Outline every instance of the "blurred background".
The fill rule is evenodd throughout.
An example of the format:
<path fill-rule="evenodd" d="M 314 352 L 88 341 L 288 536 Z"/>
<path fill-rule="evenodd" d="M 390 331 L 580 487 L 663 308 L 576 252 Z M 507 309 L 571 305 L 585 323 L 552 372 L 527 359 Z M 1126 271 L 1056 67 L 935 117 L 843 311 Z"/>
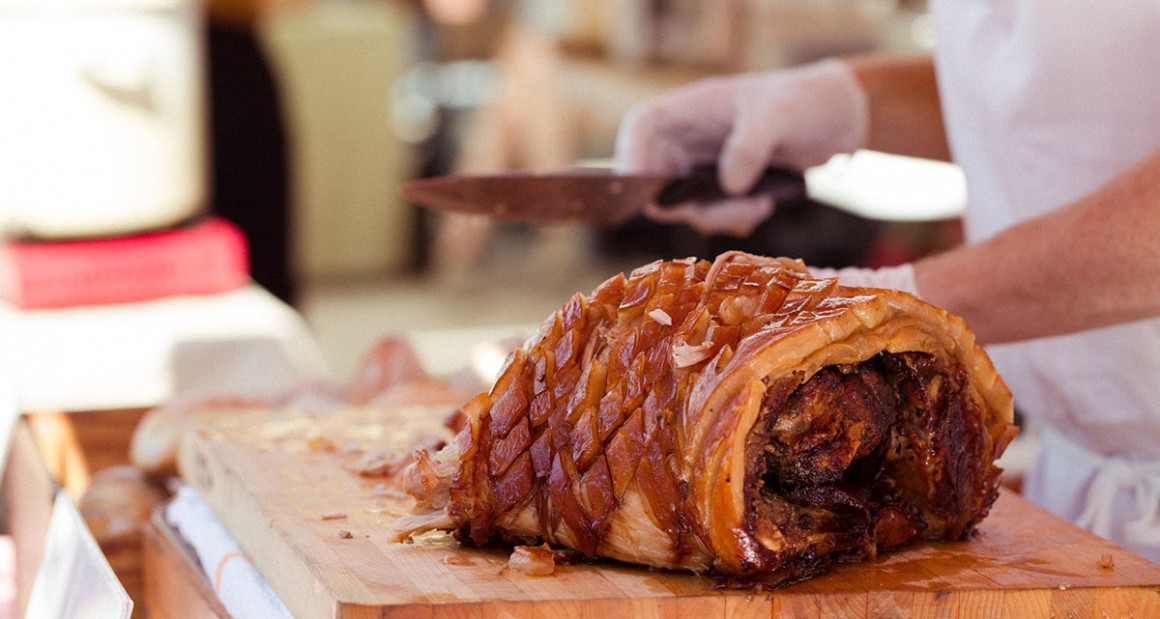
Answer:
<path fill-rule="evenodd" d="M 703 238 L 688 229 L 634 221 L 612 232 L 570 224 L 531 228 L 426 213 L 400 199 L 396 185 L 409 176 L 558 168 L 611 157 L 619 120 L 632 105 L 707 75 L 778 68 L 834 55 L 873 51 L 916 52 L 933 45 L 923 2 L 896 0 L 431 0 L 409 3 L 320 0 L 272 10 L 260 23 L 260 35 L 283 90 L 293 154 L 293 270 L 301 286 L 300 306 L 333 364 L 348 363 L 368 331 L 493 327 L 539 322 L 575 291 L 588 291 L 612 274 L 660 258 L 712 255 L 733 248 L 800 257 L 815 265 L 894 264 L 956 240 L 955 222 L 889 224 L 862 219 L 820 206 L 783 209 L 751 239 Z"/>
<path fill-rule="evenodd" d="M 713 256 L 730 249 L 800 258 L 813 266 L 884 266 L 900 263 L 959 242 L 957 210 L 930 217 L 928 205 L 965 203 L 965 184 L 946 176 L 934 184 L 918 183 L 915 168 L 872 169 L 869 185 L 846 187 L 848 196 L 892 206 L 905 195 L 928 215 L 900 217 L 802 200 L 781 205 L 750 238 L 703 237 L 688 228 L 633 220 L 611 230 L 576 223 L 528 226 L 429 212 L 402 198 L 399 185 L 411 179 L 453 174 L 557 169 L 610 162 L 620 119 L 636 104 L 706 76 L 783 68 L 832 56 L 869 52 L 922 53 L 934 45 L 923 0 L 0 0 L 0 468 L 7 463 L 0 503 L 0 619 L 37 602 L 60 604 L 105 583 L 116 600 L 144 589 L 141 531 L 170 491 L 157 487 L 169 475 L 189 412 L 240 399 L 281 409 L 327 411 L 343 407 L 455 406 L 491 383 L 508 350 L 577 292 L 586 293 L 611 276 L 658 259 Z M 119 582 L 41 562 L 58 484 L 76 502 L 97 543 Z M 445 391 L 388 390 L 422 384 L 423 371 L 446 380 Z M 81 588 L 60 574 L 80 575 Z"/>
<path fill-rule="evenodd" d="M 189 75 L 168 90 L 180 100 L 200 104 L 182 112 L 185 125 L 161 128 L 161 150 L 130 150 L 132 131 L 93 133 L 114 121 L 63 109 L 46 122 L 60 138 L 38 168 L 29 137 L 46 101 L 8 102 L 0 128 L 4 164 L 27 180 L 46 167 L 56 170 L 58 181 L 40 179 L 26 193 L 45 196 L 45 186 L 70 185 L 75 191 L 47 208 L 0 195 L 9 238 L 99 237 L 161 227 L 213 212 L 239 225 L 248 240 L 251 273 L 255 281 L 302 314 L 336 375 L 347 376 L 370 343 L 386 333 L 522 327 L 540 321 L 576 291 L 586 292 L 611 275 L 655 259 L 712 255 L 733 248 L 798 257 L 818 266 L 882 265 L 899 263 L 958 241 L 957 221 L 889 222 L 866 219 L 813 203 L 783 208 L 750 239 L 704 238 L 685 228 L 633 221 L 616 230 L 595 230 L 579 224 L 526 227 L 429 213 L 402 199 L 398 186 L 407 179 L 441 174 L 554 169 L 611 158 L 617 125 L 630 106 L 702 76 L 791 66 L 829 56 L 874 51 L 910 53 L 929 49 L 933 43 L 922 0 L 208 0 L 204 5 L 178 0 L 104 0 L 40 3 L 31 0 L 0 0 L 0 33 L 38 33 L 7 37 L 4 51 L 23 54 L 39 45 L 47 61 L 81 53 L 77 31 L 124 42 L 129 36 L 113 27 L 119 18 L 149 14 L 150 26 L 170 28 L 163 40 L 185 45 L 164 58 L 166 75 Z M 104 220 L 92 220 L 93 208 L 44 223 L 45 213 L 64 204 L 91 203 L 97 192 L 60 170 L 96 170 L 111 157 L 69 146 L 83 133 L 97 143 L 115 142 L 148 164 L 149 198 L 184 187 L 178 208 L 157 221 L 110 207 Z M 127 79 L 129 64 L 107 63 L 81 75 L 110 94 Z M 8 63 L 0 77 L 43 84 L 44 75 Z M 60 116 L 84 119 L 64 137 Z M 61 159 L 62 146 L 89 159 Z M 78 98 L 54 97 L 56 108 Z"/>

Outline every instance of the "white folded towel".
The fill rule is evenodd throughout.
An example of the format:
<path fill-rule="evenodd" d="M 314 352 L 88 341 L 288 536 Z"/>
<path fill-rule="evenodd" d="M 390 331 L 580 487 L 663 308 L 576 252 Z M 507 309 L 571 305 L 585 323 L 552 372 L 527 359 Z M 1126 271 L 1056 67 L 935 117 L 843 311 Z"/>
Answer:
<path fill-rule="evenodd" d="M 239 546 L 206 504 L 190 486 L 182 486 L 166 509 L 167 520 L 193 548 L 210 583 L 227 611 L 238 619 L 292 619 L 292 615 L 256 568 L 242 552 Z"/>

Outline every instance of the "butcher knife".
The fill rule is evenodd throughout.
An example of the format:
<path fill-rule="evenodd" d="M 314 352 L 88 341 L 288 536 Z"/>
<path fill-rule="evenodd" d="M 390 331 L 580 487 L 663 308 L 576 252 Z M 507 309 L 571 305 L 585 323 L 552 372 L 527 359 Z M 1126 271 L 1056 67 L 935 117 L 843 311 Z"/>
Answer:
<path fill-rule="evenodd" d="M 400 187 L 404 197 L 417 204 L 433 209 L 490 216 L 498 219 L 522 223 L 581 222 L 610 227 L 625 223 L 651 202 L 663 207 L 689 202 L 711 203 L 727 197 L 718 184 L 716 166 L 697 166 L 684 175 L 638 174 L 619 173 L 608 169 L 580 168 L 543 173 L 521 172 L 486 175 L 456 175 L 433 177 L 408 181 Z M 777 204 L 806 198 L 806 181 L 800 173 L 784 169 L 767 169 L 748 195 L 769 194 Z"/>

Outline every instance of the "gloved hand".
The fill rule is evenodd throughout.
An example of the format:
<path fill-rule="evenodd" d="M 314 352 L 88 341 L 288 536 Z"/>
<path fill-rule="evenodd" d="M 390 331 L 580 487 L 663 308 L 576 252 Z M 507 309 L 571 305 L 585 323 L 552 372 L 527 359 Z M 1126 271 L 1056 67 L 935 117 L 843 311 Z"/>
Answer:
<path fill-rule="evenodd" d="M 921 298 L 916 284 L 914 267 L 910 262 L 897 266 L 873 269 L 869 268 L 849 267 L 838 269 L 810 267 L 809 271 L 813 276 L 824 278 L 836 277 L 841 285 L 853 287 L 865 287 L 889 289 L 907 292 Z"/>
<path fill-rule="evenodd" d="M 739 198 L 707 207 L 703 204 L 661 209 L 649 204 L 644 213 L 657 221 L 686 222 L 704 234 L 729 233 L 744 237 L 773 212 L 774 205 L 767 196 L 743 197 L 770 164 L 800 170 L 823 163 L 838 152 L 852 152 L 865 144 L 869 126 L 866 96 L 849 67 L 839 60 L 827 60 L 787 70 L 706 79 L 631 109 L 619 128 L 616 149 L 616 167 L 625 172 L 677 173 L 699 164 L 716 162 L 722 189 Z"/>

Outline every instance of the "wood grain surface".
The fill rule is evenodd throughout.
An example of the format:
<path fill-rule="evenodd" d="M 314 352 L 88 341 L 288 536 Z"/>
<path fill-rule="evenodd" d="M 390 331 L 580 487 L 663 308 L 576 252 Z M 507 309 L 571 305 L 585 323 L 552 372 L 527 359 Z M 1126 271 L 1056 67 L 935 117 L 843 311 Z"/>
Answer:
<path fill-rule="evenodd" d="M 195 414 L 178 458 L 184 479 L 200 493 L 298 618 L 429 617 L 808 617 L 845 618 L 913 617 L 1077 618 L 1160 617 L 1160 567 L 1089 534 L 1006 491 L 969 541 L 917 544 L 864 563 L 841 565 L 821 577 L 774 592 L 720 591 L 711 577 L 631 566 L 610 561 L 558 566 L 551 577 L 528 577 L 508 569 L 509 548 L 462 548 L 445 536 L 402 545 L 388 541 L 388 529 L 409 504 L 388 478 L 360 476 L 356 471 L 375 456 L 401 452 L 423 425 L 436 429 L 448 410 L 414 407 L 396 412 L 357 409 L 312 413 L 257 408 Z"/>

